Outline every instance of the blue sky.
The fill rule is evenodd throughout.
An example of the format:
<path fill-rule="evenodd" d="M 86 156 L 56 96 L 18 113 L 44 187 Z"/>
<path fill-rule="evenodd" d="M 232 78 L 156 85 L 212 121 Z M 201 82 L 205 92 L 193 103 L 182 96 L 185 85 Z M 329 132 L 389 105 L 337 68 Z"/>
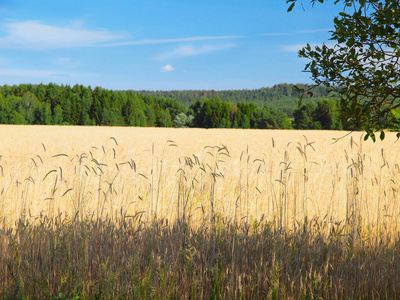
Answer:
<path fill-rule="evenodd" d="M 307 61 L 298 57 L 297 50 L 307 43 L 314 44 L 329 43 L 330 31 L 333 27 L 333 18 L 341 8 L 333 6 L 332 1 L 313 7 L 305 4 L 304 11 L 299 4 L 288 14 L 285 0 L 146 0 L 94 1 L 90 0 L 44 1 L 0 0 L 0 85 L 8 84 L 33 83 L 81 84 L 94 87 L 98 86 L 115 90 L 166 90 L 211 89 L 219 90 L 232 89 L 255 89 L 281 83 L 310 83 L 309 74 L 302 72 Z"/>

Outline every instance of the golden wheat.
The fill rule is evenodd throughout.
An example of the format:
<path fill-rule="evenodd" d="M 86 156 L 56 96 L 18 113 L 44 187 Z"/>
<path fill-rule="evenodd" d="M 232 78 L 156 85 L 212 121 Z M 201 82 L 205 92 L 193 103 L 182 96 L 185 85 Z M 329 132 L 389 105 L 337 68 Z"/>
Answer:
<path fill-rule="evenodd" d="M 82 217 L 93 214 L 97 217 L 114 218 L 118 213 L 132 216 L 141 211 L 144 220 L 149 221 L 153 218 L 174 220 L 181 217 L 190 218 L 193 222 L 217 216 L 246 221 L 264 219 L 279 222 L 280 227 L 291 227 L 306 218 L 318 218 L 330 222 L 340 222 L 352 218 L 370 230 L 397 229 L 399 177 L 398 150 L 394 135 L 388 134 L 384 142 L 363 142 L 361 133 L 354 133 L 333 143 L 333 138 L 343 137 L 345 132 L 307 131 L 217 130 L 187 129 L 76 127 L 1 126 L 0 162 L 1 168 L 0 199 L 1 217 L 14 221 L 23 215 L 35 217 L 43 214 L 53 218 L 60 213 L 71 216 L 77 213 Z"/>
<path fill-rule="evenodd" d="M 336 298 L 383 297 L 396 298 L 400 287 L 395 275 L 400 266 L 397 262 L 400 208 L 397 200 L 400 182 L 399 152 L 395 134 L 387 134 L 384 142 L 363 141 L 362 132 L 314 131 L 132 128 L 88 127 L 12 126 L 1 125 L 0 130 L 0 262 L 5 266 L 0 269 L 1 291 L 4 295 L 54 297 L 58 295 L 85 295 L 92 298 L 103 290 L 105 298 L 128 297 L 160 298 L 163 292 L 175 298 L 245 297 L 249 298 L 316 297 Z"/>

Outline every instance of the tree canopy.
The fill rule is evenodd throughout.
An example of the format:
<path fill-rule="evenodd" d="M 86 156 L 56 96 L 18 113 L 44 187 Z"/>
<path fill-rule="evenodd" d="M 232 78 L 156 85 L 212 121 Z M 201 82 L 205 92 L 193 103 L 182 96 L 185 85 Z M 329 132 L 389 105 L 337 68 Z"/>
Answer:
<path fill-rule="evenodd" d="M 313 47 L 309 44 L 299 51 L 299 56 L 310 60 L 305 67 L 305 71 L 311 73 L 311 77 L 317 86 L 324 85 L 339 96 L 344 126 L 348 123 L 367 132 L 365 138 L 371 137 L 375 142 L 375 133 L 380 131 L 380 138 L 385 139 L 384 129 L 400 129 L 400 67 L 399 63 L 400 55 L 400 0 L 335 0 L 335 5 L 343 5 L 343 9 L 334 20 L 334 29 L 331 33 L 331 40 L 335 42 L 333 48 L 325 44 Z M 302 0 L 287 0 L 288 11 L 292 10 L 297 2 L 302 4 Z M 310 0 L 310 4 L 323 3 L 327 0 Z"/>
<path fill-rule="evenodd" d="M 113 91 L 97 87 L 93 89 L 82 85 L 68 86 L 60 86 L 51 83 L 47 85 L 39 84 L 40 85 L 23 84 L 16 86 L 0 86 L 0 124 L 70 125 L 83 125 L 88 126 L 93 125 L 116 126 L 181 127 L 226 128 L 256 128 L 260 129 L 271 128 L 292 128 L 291 120 L 282 110 L 270 109 L 265 105 L 256 105 L 250 102 L 239 102 L 223 101 L 218 97 L 197 99 L 188 107 L 171 98 L 146 95 L 129 91 Z"/>

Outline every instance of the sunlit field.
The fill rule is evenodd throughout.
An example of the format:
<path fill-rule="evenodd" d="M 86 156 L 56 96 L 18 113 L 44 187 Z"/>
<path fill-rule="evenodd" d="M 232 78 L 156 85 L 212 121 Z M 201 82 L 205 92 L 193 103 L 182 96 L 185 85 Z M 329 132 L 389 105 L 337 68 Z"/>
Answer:
<path fill-rule="evenodd" d="M 384 142 L 363 141 L 362 132 L 258 130 L 184 129 L 93 127 L 2 126 L 0 131 L 0 292 L 4 297 L 91 298 L 215 298 L 296 298 L 400 298 L 399 226 L 400 204 L 398 200 L 400 188 L 399 144 L 394 133 L 387 133 Z"/>

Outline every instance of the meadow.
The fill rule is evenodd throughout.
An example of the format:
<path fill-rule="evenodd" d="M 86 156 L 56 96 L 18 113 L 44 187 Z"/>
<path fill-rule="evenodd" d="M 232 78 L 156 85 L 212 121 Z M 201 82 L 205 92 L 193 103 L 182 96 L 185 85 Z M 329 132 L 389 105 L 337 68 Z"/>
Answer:
<path fill-rule="evenodd" d="M 399 144 L 394 133 L 387 133 L 384 142 L 363 141 L 362 132 L 322 131 L 136 128 L 130 127 L 26 126 L 0 125 L 0 293 L 3 298 L 93 299 L 138 298 L 151 299 L 319 299 L 400 298 L 400 249 L 399 226 L 400 205 L 397 201 L 400 185 Z"/>

